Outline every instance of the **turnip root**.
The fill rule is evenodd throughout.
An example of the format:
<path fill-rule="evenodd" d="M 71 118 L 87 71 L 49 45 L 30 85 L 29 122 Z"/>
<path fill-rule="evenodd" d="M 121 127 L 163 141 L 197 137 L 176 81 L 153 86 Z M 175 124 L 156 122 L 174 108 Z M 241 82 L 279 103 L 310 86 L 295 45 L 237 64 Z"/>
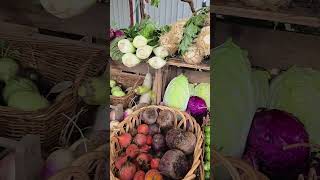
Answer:
<path fill-rule="evenodd" d="M 143 122 L 150 125 L 150 124 L 154 124 L 156 121 L 158 117 L 158 113 L 156 109 L 153 108 L 145 110 L 142 114 L 142 118 Z"/>
<path fill-rule="evenodd" d="M 165 149 L 166 145 L 165 138 L 162 134 L 155 134 L 153 137 L 152 142 L 152 146 L 153 150 L 157 152 L 157 151 L 161 151 Z"/>
<path fill-rule="evenodd" d="M 164 110 L 160 112 L 158 117 L 157 119 L 157 123 L 161 129 L 168 129 L 173 127 L 174 125 L 174 115 L 171 111 L 167 110 Z"/>
<path fill-rule="evenodd" d="M 184 131 L 180 129 L 172 129 L 168 131 L 166 135 L 166 142 L 169 148 L 172 149 L 178 149 L 182 151 L 187 155 L 192 154 L 195 148 L 196 142 L 196 138 L 194 134 L 188 131 Z"/>
<path fill-rule="evenodd" d="M 185 155 L 182 151 L 176 149 L 172 149 L 172 150 L 167 151 L 163 156 L 160 161 L 159 168 L 160 172 L 166 176 L 170 177 L 170 178 L 178 180 L 179 179 L 183 179 L 184 175 L 185 176 L 189 169 L 189 164 Z"/>

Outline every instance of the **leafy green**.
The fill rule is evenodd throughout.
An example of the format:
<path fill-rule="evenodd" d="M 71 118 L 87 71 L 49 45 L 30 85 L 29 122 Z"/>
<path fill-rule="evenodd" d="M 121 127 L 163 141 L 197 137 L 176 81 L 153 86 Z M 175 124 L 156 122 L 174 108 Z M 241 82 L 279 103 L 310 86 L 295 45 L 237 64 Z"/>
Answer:
<path fill-rule="evenodd" d="M 115 38 L 111 43 L 110 48 L 110 56 L 112 60 L 116 61 L 120 61 L 122 56 L 125 54 L 121 52 L 118 47 L 118 42 L 123 39 L 124 39 L 123 35 L 122 37 Z"/>
<path fill-rule="evenodd" d="M 190 97 L 189 83 L 187 77 L 182 74 L 180 74 L 180 75 L 171 80 L 171 81 L 167 87 L 164 96 L 164 102 L 166 106 L 173 107 L 178 109 L 182 111 L 185 111 L 187 108 L 188 101 Z"/>
<path fill-rule="evenodd" d="M 213 105 L 213 121 L 212 125 L 215 136 L 213 136 L 213 140 L 217 149 L 222 149 L 222 154 L 230 156 L 241 157 L 245 147 L 247 137 L 256 108 L 254 98 L 254 90 L 252 82 L 252 73 L 250 64 L 245 52 L 232 42 L 232 40 L 229 40 L 224 44 L 215 49 L 212 58 L 214 70 L 212 73 L 213 79 L 213 86 L 211 90 L 213 98 L 212 107 Z"/>
<path fill-rule="evenodd" d="M 256 108 L 266 108 L 267 106 L 267 102 L 269 94 L 269 79 L 271 78 L 270 74 L 266 71 L 260 70 L 253 70 L 252 74 L 254 89 L 255 87 L 255 94 Z"/>
<path fill-rule="evenodd" d="M 151 0 L 151 5 L 155 7 L 158 7 L 160 3 L 160 0 Z"/>
<path fill-rule="evenodd" d="M 293 67 L 278 76 L 271 82 L 270 91 L 270 96 L 268 104 L 268 108 L 273 108 L 285 111 L 291 113 L 297 117 L 305 126 L 309 134 L 311 142 L 316 144 L 320 144 L 320 138 L 319 140 L 320 133 L 319 129 L 320 125 L 319 117 L 320 95 L 320 72 L 307 68 Z"/>
<path fill-rule="evenodd" d="M 185 26 L 184 32 L 183 33 L 183 37 L 181 42 L 179 46 L 179 52 L 182 54 L 184 54 L 188 49 L 191 44 L 201 30 L 207 17 L 208 12 L 209 14 L 209 10 L 206 6 L 205 8 L 201 8 L 197 13 L 188 20 Z"/>
<path fill-rule="evenodd" d="M 140 29 L 139 34 L 143 36 L 148 39 L 150 39 L 154 36 L 157 29 L 157 26 L 156 25 L 151 19 L 147 18 L 142 21 L 140 25 Z"/>

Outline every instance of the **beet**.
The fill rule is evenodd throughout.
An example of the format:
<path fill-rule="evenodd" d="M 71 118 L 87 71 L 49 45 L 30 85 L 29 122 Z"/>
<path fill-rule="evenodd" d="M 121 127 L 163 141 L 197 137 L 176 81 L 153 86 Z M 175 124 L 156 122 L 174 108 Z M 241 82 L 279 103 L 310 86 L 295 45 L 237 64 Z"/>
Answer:
<path fill-rule="evenodd" d="M 185 155 L 182 151 L 176 149 L 172 149 L 172 150 L 167 151 L 163 156 L 160 161 L 159 167 L 159 171 L 164 175 L 173 179 L 177 179 L 175 180 L 181 179 L 186 175 L 189 169 L 189 164 Z"/>
<path fill-rule="evenodd" d="M 160 151 L 164 150 L 166 146 L 165 141 L 165 139 L 163 135 L 161 134 L 155 134 L 153 137 L 152 146 L 153 150 L 157 152 Z"/>
<path fill-rule="evenodd" d="M 142 118 L 143 122 L 150 125 L 150 124 L 154 124 L 156 122 L 158 115 L 158 113 L 156 109 L 152 108 L 153 109 L 148 109 L 143 112 L 142 114 Z"/>
<path fill-rule="evenodd" d="M 192 154 L 195 148 L 196 143 L 196 139 L 195 135 L 191 132 L 187 131 L 184 131 L 180 129 L 172 129 L 168 131 L 166 135 L 166 142 L 167 146 L 171 149 L 178 149 L 182 151 L 187 155 Z"/>
<path fill-rule="evenodd" d="M 160 128 L 157 124 L 153 124 L 149 126 L 149 135 L 152 135 L 157 134 L 161 132 Z"/>
<path fill-rule="evenodd" d="M 168 129 L 173 128 L 174 124 L 174 119 L 175 121 L 174 115 L 171 111 L 167 110 L 164 110 L 160 112 L 159 115 L 157 119 L 157 123 L 161 129 L 167 130 Z"/>

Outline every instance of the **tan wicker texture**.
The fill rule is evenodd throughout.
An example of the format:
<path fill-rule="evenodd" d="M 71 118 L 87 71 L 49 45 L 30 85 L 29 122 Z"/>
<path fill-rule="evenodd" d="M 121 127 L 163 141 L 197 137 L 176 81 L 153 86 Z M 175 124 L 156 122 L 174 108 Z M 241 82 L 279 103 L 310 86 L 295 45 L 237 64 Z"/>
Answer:
<path fill-rule="evenodd" d="M 158 110 L 168 110 L 175 114 L 175 122 L 174 126 L 183 130 L 188 130 L 192 132 L 196 135 L 197 141 L 193 156 L 193 162 L 192 166 L 189 171 L 183 179 L 184 180 L 188 180 L 195 179 L 197 175 L 200 176 L 200 179 L 203 180 L 204 176 L 203 168 L 198 168 L 203 166 L 202 157 L 203 149 L 202 151 L 203 139 L 203 134 L 200 125 L 188 114 L 175 109 L 163 106 L 150 106 L 144 107 L 139 109 L 135 111 L 123 121 L 119 125 L 119 131 L 114 131 L 111 136 L 110 143 L 110 168 L 111 166 L 110 172 L 111 180 L 119 180 L 113 173 L 115 169 L 114 165 L 114 161 L 119 154 L 120 148 L 118 141 L 117 136 L 126 132 L 130 132 L 134 128 L 140 124 L 141 124 L 140 113 L 148 109 L 154 108 Z M 200 171 L 200 175 L 196 174 L 199 169 Z M 180 121 L 178 121 L 178 117 L 182 117 Z M 189 128 L 187 129 L 187 123 L 189 123 Z"/>
<path fill-rule="evenodd" d="M 121 85 L 123 90 L 128 89 L 126 88 L 130 88 L 132 89 L 128 91 L 126 95 L 122 97 L 110 96 L 110 101 L 112 105 L 115 105 L 122 104 L 124 108 L 127 108 L 130 104 L 135 96 L 135 94 L 134 89 L 139 86 L 142 85 L 144 78 L 143 76 L 135 74 L 125 72 L 118 70 L 113 69 L 112 71 L 111 69 L 111 79 L 116 81 L 118 83 L 117 84 Z"/>
<path fill-rule="evenodd" d="M 270 180 L 266 176 L 261 173 L 254 170 L 250 165 L 243 161 L 243 160 L 231 157 L 227 157 L 223 156 L 217 152 L 215 151 L 213 151 L 214 162 L 215 162 L 214 166 L 222 166 L 226 168 L 229 172 L 230 176 L 231 176 L 232 180 Z"/>
<path fill-rule="evenodd" d="M 73 87 L 62 93 L 48 108 L 33 112 L 22 111 L 7 107 L 0 107 L 0 136 L 7 137 L 13 139 L 18 139 L 27 134 L 34 134 L 39 135 L 41 139 L 42 147 L 48 150 L 57 145 L 60 133 L 65 124 L 68 120 L 61 114 L 63 113 L 71 117 L 75 112 L 76 107 L 79 100 L 77 96 L 77 90 L 83 80 L 90 76 L 98 75 L 99 71 L 104 70 L 107 63 L 104 53 L 100 50 L 93 48 L 72 44 L 68 44 L 51 41 L 40 40 L 24 37 L 16 37 L 5 35 L 0 33 L 0 39 L 7 40 L 10 44 L 11 49 L 19 51 L 18 63 L 23 67 L 30 67 L 34 68 L 44 76 L 46 80 L 52 84 L 58 83 L 62 81 L 71 81 L 75 82 Z"/>

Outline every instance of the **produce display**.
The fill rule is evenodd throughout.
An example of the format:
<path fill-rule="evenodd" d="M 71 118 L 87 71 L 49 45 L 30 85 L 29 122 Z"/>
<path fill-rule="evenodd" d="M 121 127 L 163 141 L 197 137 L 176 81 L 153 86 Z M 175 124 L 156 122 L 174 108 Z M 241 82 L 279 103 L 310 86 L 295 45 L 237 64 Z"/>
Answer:
<path fill-rule="evenodd" d="M 48 88 L 43 86 L 45 85 L 44 80 L 41 76 L 35 69 L 27 68 L 22 68 L 18 61 L 15 58 L 18 52 L 10 49 L 7 42 L 1 40 L 1 52 L 2 52 L 0 60 L 0 81 L 3 85 L 3 88 L 0 88 L 1 95 L 0 102 L 1 105 L 10 107 L 25 111 L 34 111 L 48 107 L 50 104 L 49 100 L 45 96 L 50 92 L 43 92 Z"/>
<path fill-rule="evenodd" d="M 120 147 L 117 151 L 117 155 L 114 161 L 112 173 L 121 180 L 142 179 L 183 179 L 190 169 L 193 162 L 194 153 L 197 143 L 199 137 L 190 130 L 183 130 L 175 126 L 177 119 L 176 112 L 166 108 L 164 109 L 160 109 L 149 107 L 140 111 L 139 115 L 141 123 L 134 128 L 126 132 L 118 134 L 115 131 L 112 135 L 112 139 L 116 140 Z M 135 114 L 125 119 L 125 123 L 129 123 Z"/>
<path fill-rule="evenodd" d="M 294 66 L 282 71 L 268 71 L 262 68 L 256 68 L 252 67 L 248 59 L 248 53 L 233 43 L 231 39 L 215 49 L 214 48 L 213 62 L 215 69 L 213 73 L 214 80 L 213 95 L 215 100 L 213 103 L 214 122 L 212 126 L 215 135 L 213 137 L 215 150 L 225 156 L 231 156 L 237 158 L 241 158 L 249 163 L 256 170 L 262 173 L 272 180 L 277 179 L 295 180 L 303 176 L 307 177 L 310 168 L 314 168 L 316 173 L 320 172 L 319 165 L 317 145 L 320 142 L 318 137 L 320 124 L 316 115 L 317 109 L 317 101 L 319 90 L 317 81 L 319 80 L 320 72 L 316 70 Z M 228 178 L 230 175 L 220 168 L 215 167 L 215 178 L 220 179 Z"/>
<path fill-rule="evenodd" d="M 186 63 L 193 64 L 200 64 L 204 59 L 210 55 L 210 14 L 208 8 L 200 8 L 190 19 L 180 20 L 173 24 L 160 27 L 150 19 L 143 19 L 140 23 L 136 23 L 134 26 L 121 30 L 115 30 L 111 29 L 109 36 L 112 40 L 110 48 L 110 53 L 112 60 L 121 62 L 124 65 L 130 68 L 134 67 L 142 62 L 147 62 L 153 69 L 161 69 L 167 62 L 167 58 L 178 56 L 182 58 Z"/>

